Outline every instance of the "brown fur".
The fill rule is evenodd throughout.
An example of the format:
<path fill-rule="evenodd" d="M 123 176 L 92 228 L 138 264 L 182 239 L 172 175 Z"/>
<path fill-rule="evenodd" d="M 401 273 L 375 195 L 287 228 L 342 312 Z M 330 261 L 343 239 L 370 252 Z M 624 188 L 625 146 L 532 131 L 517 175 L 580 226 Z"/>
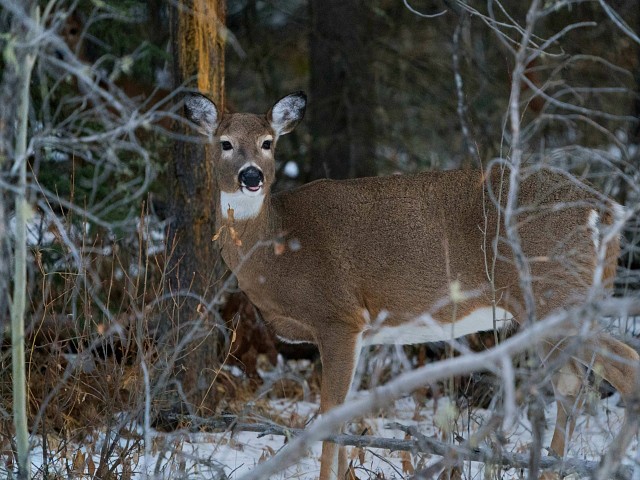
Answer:
<path fill-rule="evenodd" d="M 286 112 L 284 126 L 270 123 L 271 115 L 234 114 L 219 119 L 214 105 L 198 96 L 186 101 L 188 116 L 216 140 L 223 135 L 233 143 L 233 151 L 223 152 L 215 145 L 213 160 L 220 190 L 238 193 L 240 171 L 250 160 L 264 172 L 264 203 L 257 217 L 244 220 L 226 218 L 218 205 L 217 217 L 223 259 L 236 275 L 240 286 L 280 337 L 318 344 L 323 366 L 321 408 L 323 412 L 344 401 L 350 387 L 358 339 L 382 311 L 388 313 L 383 325 L 399 326 L 426 312 L 443 325 L 483 307 L 491 306 L 493 298 L 487 273 L 494 259 L 492 245 L 498 231 L 495 283 L 497 305 L 513 313 L 517 321 L 524 319 L 524 302 L 511 248 L 505 240 L 503 220 L 492 198 L 507 198 L 508 171 L 502 178 L 496 169 L 486 178 L 478 171 L 464 170 L 339 181 L 321 180 L 278 195 L 270 195 L 275 169 L 272 151 L 261 149 L 263 136 L 289 132 L 302 117 L 298 109 L 285 110 L 290 95 L 272 107 Z M 603 213 L 603 224 L 611 223 L 611 214 L 590 191 L 577 185 L 558 173 L 542 170 L 521 179 L 516 219 L 523 250 L 530 264 L 537 317 L 581 303 L 592 283 L 595 264 L 595 247 L 588 221 L 591 210 Z M 579 393 L 572 387 L 583 380 L 580 375 L 590 353 L 596 354 L 597 342 L 571 361 L 554 380 L 557 389 L 559 418 L 551 447 L 561 456 L 564 452 L 566 431 L 570 432 L 573 425 L 565 409 Z M 625 396 L 629 389 L 618 380 L 621 374 L 631 375 L 638 362 L 637 354 L 616 340 L 600 335 L 607 349 L 624 359 L 604 369 L 605 375 Z M 332 465 L 338 446 L 323 444 L 321 479 L 333 478 Z M 613 278 L 618 246 L 617 238 L 608 247 L 606 279 Z M 454 280 L 471 295 L 455 304 L 448 297 Z M 543 361 L 557 357 L 563 348 L 552 342 L 540 348 Z M 344 474 L 346 467 L 345 452 L 340 448 L 338 474 Z"/>

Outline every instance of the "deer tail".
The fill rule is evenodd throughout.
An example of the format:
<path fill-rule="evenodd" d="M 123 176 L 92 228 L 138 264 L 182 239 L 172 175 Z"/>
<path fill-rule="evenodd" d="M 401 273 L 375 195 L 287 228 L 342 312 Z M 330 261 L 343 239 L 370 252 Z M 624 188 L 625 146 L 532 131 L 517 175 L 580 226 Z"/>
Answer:
<path fill-rule="evenodd" d="M 606 246 L 605 261 L 602 280 L 605 287 L 609 289 L 613 287 L 616 274 L 618 260 L 620 253 L 621 234 L 617 234 L 609 240 Z M 607 206 L 600 219 L 601 224 L 606 227 L 611 228 L 617 222 L 621 220 L 624 216 L 625 211 L 623 206 L 611 200 Z"/>

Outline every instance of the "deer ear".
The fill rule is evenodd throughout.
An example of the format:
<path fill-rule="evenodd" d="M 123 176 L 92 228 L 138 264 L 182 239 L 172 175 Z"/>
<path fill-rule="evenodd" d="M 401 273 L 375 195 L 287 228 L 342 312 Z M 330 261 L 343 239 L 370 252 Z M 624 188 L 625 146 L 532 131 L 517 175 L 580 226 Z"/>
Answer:
<path fill-rule="evenodd" d="M 302 119 L 305 113 L 307 98 L 305 92 L 299 91 L 286 96 L 276 102 L 267 114 L 267 119 L 277 136 L 283 135 L 292 131 Z"/>
<path fill-rule="evenodd" d="M 213 136 L 219 124 L 219 115 L 218 110 L 214 103 L 204 95 L 195 93 L 190 93 L 185 96 L 184 101 L 184 109 L 186 118 L 198 126 L 198 131 L 206 136 Z"/>

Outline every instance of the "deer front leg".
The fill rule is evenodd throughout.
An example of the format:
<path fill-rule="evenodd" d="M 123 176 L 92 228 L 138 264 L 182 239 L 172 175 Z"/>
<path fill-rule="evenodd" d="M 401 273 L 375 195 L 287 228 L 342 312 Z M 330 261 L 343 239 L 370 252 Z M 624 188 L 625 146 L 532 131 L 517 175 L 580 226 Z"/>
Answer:
<path fill-rule="evenodd" d="M 361 348 L 361 334 L 337 325 L 331 325 L 326 331 L 319 334 L 318 343 L 322 365 L 321 400 L 320 411 L 324 414 L 334 407 L 343 403 L 351 387 Z M 321 460 L 320 480 L 327 480 L 344 479 L 347 469 L 346 447 L 329 442 L 323 442 Z M 343 425 L 335 429 L 335 433 L 342 433 Z"/>

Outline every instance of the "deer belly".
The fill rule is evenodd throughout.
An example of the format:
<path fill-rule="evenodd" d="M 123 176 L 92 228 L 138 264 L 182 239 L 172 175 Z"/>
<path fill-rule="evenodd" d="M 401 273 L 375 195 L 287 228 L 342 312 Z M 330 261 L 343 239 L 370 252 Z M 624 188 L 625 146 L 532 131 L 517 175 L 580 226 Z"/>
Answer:
<path fill-rule="evenodd" d="M 271 316 L 265 315 L 266 322 L 271 326 L 279 340 L 283 342 L 292 344 L 307 343 L 315 343 L 315 339 L 311 331 L 302 323 L 294 319 L 280 315 L 275 315 Z"/>
<path fill-rule="evenodd" d="M 442 323 L 429 316 L 424 316 L 400 325 L 388 326 L 382 325 L 378 327 L 371 325 L 364 332 L 363 345 L 374 345 L 391 344 L 404 345 L 426 343 L 450 340 L 474 333 L 493 330 L 494 326 L 499 330 L 511 324 L 515 318 L 511 313 L 499 307 L 494 310 L 490 307 L 485 307 L 474 310 L 466 316 L 452 322 Z"/>

